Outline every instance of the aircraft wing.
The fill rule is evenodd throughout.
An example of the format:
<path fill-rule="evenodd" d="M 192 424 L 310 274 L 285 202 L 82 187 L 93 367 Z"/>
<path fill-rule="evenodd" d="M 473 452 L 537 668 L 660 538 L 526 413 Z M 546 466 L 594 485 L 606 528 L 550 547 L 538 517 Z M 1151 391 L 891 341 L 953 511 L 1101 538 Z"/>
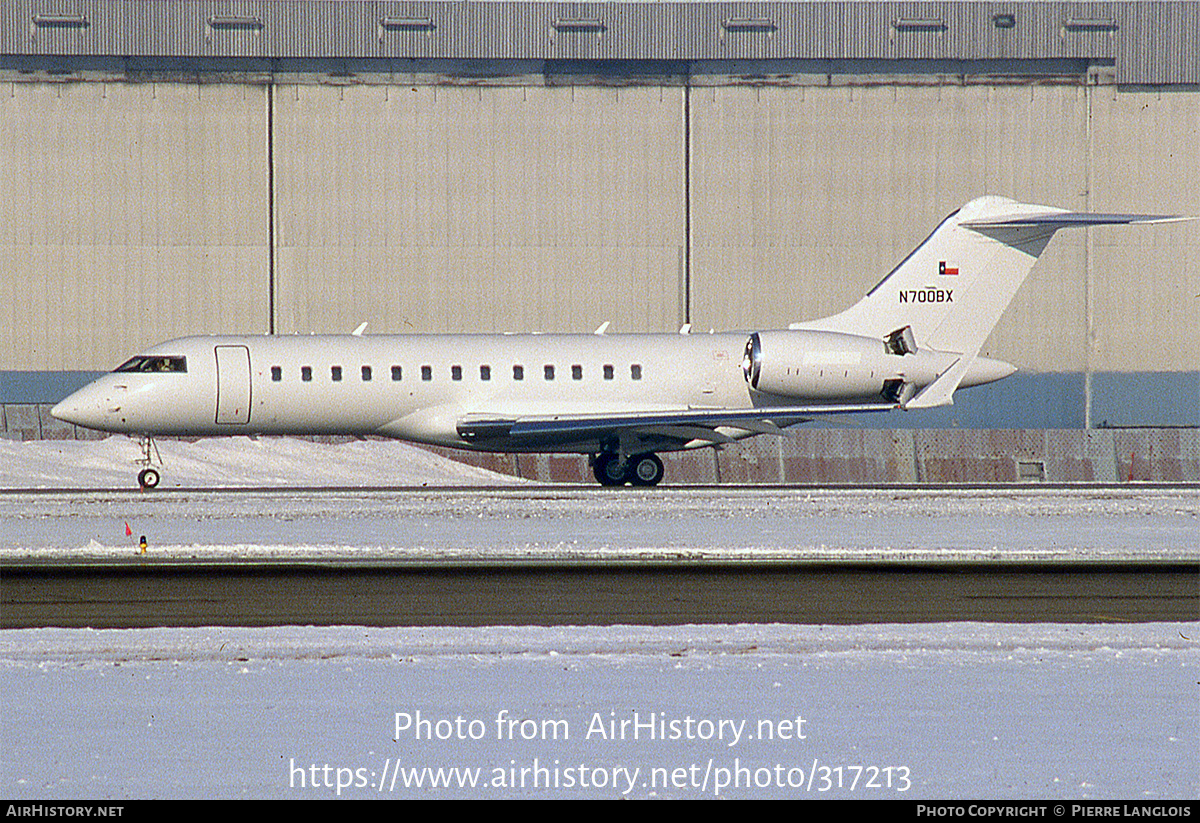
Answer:
<path fill-rule="evenodd" d="M 732 442 L 734 438 L 717 430 L 731 429 L 754 433 L 782 434 L 784 427 L 807 421 L 813 417 L 863 412 L 889 411 L 899 407 L 893 403 L 771 408 L 730 409 L 726 408 L 695 408 L 667 411 L 515 416 L 476 414 L 467 415 L 457 421 L 457 433 L 468 443 L 495 445 L 501 443 L 530 450 L 573 443 L 601 443 L 631 438 L 646 442 L 682 444 L 697 440 L 719 443 Z"/>

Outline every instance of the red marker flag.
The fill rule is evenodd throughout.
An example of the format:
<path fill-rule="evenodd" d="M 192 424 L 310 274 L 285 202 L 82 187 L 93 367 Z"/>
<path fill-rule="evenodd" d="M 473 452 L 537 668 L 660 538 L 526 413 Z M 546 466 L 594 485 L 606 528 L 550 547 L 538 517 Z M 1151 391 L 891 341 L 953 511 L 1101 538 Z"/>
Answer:
<path fill-rule="evenodd" d="M 125 523 L 125 532 L 127 537 L 132 536 L 132 532 L 130 527 L 127 521 Z"/>
<path fill-rule="evenodd" d="M 958 267 L 948 267 L 946 261 L 939 261 L 939 275 L 958 275 L 959 271 Z"/>

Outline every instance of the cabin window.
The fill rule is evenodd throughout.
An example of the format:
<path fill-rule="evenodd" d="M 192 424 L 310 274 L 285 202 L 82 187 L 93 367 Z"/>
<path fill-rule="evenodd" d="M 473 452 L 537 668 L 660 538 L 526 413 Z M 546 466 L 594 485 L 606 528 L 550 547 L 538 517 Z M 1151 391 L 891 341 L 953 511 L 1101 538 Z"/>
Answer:
<path fill-rule="evenodd" d="M 524 370 L 522 365 L 513 365 L 513 378 L 515 381 L 519 381 L 523 380 L 524 376 Z"/>
<path fill-rule="evenodd" d="M 572 366 L 572 379 L 577 380 L 581 380 L 583 376 L 583 371 L 581 365 L 576 364 Z"/>
<path fill-rule="evenodd" d="M 397 382 L 401 381 L 402 377 L 402 367 L 394 364 L 391 368 L 391 380 Z"/>
<path fill-rule="evenodd" d="M 614 369 L 613 365 L 609 364 L 605 364 L 603 367 L 603 376 L 605 380 L 610 380 L 614 379 Z"/>
<path fill-rule="evenodd" d="M 553 381 L 555 377 L 555 368 L 552 364 L 548 364 L 544 366 L 544 376 L 545 380 L 549 381 Z"/>
<path fill-rule="evenodd" d="M 421 377 L 423 381 L 432 381 L 432 367 L 429 365 L 421 365 Z"/>
<path fill-rule="evenodd" d="M 490 381 L 491 375 L 491 369 L 489 365 L 480 365 L 480 377 L 481 381 Z"/>
<path fill-rule="evenodd" d="M 279 366 L 271 366 L 271 378 L 273 382 L 282 382 L 282 368 Z"/>
<path fill-rule="evenodd" d="M 342 366 L 331 366 L 331 381 L 338 382 L 342 380 Z"/>
<path fill-rule="evenodd" d="M 631 367 L 631 380 L 642 380 L 642 366 L 639 364 L 632 364 Z"/>
<path fill-rule="evenodd" d="M 361 368 L 361 377 L 363 382 L 371 382 L 372 378 L 372 367 L 368 365 L 363 365 Z"/>
<path fill-rule="evenodd" d="M 462 381 L 462 369 L 461 365 L 451 365 L 451 374 L 452 380 L 457 381 Z"/>
<path fill-rule="evenodd" d="M 312 379 L 312 367 L 308 366 L 302 366 L 301 369 L 301 377 L 302 381 L 306 382 L 310 382 Z"/>
<path fill-rule="evenodd" d="M 115 369 L 116 372 L 170 372 L 183 373 L 187 371 L 186 358 L 179 356 L 138 356 L 127 361 Z"/>

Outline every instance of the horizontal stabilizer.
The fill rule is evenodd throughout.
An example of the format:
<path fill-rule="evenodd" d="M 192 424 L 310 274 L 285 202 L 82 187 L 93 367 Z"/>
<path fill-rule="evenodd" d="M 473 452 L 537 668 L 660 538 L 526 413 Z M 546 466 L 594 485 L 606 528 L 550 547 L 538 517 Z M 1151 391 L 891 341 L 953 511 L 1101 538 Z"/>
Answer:
<path fill-rule="evenodd" d="M 963 221 L 962 226 L 974 229 L 1028 226 L 1043 226 L 1055 229 L 1104 225 L 1122 225 L 1178 222 L 1192 219 L 1191 217 L 1171 215 L 1121 214 L 1110 214 L 1083 212 L 1046 212 L 1042 213 L 993 216 Z"/>

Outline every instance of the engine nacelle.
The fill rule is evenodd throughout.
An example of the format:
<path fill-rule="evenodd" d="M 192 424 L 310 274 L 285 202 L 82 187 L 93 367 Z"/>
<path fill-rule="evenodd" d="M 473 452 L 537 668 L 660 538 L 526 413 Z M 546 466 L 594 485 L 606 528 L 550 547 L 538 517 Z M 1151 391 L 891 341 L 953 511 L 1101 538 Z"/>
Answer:
<path fill-rule="evenodd" d="M 820 402 L 880 400 L 899 402 L 930 383 L 956 360 L 957 355 L 929 350 L 911 350 L 890 337 L 886 340 L 832 332 L 806 330 L 780 331 L 756 332 L 750 336 L 744 352 L 743 369 L 746 380 L 754 391 L 786 398 Z"/>

